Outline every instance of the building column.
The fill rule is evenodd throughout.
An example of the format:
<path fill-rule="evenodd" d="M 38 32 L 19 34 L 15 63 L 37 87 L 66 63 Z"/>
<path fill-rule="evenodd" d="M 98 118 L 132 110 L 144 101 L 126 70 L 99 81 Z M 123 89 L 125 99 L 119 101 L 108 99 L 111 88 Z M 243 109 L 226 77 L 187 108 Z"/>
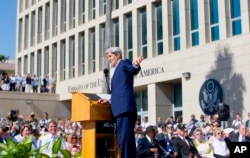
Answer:
<path fill-rule="evenodd" d="M 173 115 L 172 112 L 173 111 L 172 106 L 172 89 L 173 89 L 171 84 L 163 83 L 152 83 L 154 84 L 150 84 L 147 86 L 148 92 L 148 111 L 150 111 L 150 113 L 148 113 L 149 122 L 153 125 L 156 125 L 157 119 L 157 117 L 161 116 L 164 122 L 169 116 Z"/>

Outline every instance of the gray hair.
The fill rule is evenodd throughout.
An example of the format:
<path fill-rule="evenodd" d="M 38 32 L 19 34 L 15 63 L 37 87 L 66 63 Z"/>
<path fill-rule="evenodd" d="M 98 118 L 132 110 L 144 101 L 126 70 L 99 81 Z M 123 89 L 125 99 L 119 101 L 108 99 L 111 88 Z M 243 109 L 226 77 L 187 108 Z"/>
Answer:
<path fill-rule="evenodd" d="M 112 47 L 108 48 L 105 52 L 107 55 L 107 53 L 111 53 L 117 55 L 119 54 L 121 59 L 122 57 L 122 50 L 118 47 Z"/>

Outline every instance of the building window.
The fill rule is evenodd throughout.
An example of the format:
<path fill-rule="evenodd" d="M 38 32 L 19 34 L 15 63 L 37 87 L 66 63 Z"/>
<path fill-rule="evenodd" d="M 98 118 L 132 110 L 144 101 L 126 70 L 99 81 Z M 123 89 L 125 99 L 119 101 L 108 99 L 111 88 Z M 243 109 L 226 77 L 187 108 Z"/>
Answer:
<path fill-rule="evenodd" d="M 179 0 L 174 0 L 172 4 L 172 26 L 173 42 L 173 50 L 175 51 L 180 50 L 181 46 L 180 39 L 180 22 L 179 7 Z"/>
<path fill-rule="evenodd" d="M 105 24 L 101 24 L 100 27 L 99 37 L 100 41 L 99 39 L 100 43 L 99 41 L 100 47 L 99 46 L 100 50 L 99 53 L 100 51 L 100 55 L 102 58 L 100 59 L 102 59 L 106 56 L 104 55 L 105 53 L 105 49 L 104 51 L 105 47 L 105 39 L 106 41 L 105 36 Z M 103 60 L 100 60 L 100 65 L 103 65 Z"/>
<path fill-rule="evenodd" d="M 89 1 L 90 7 L 90 12 L 91 10 L 90 14 L 90 18 L 88 19 L 93 19 L 91 20 L 95 19 L 96 14 L 95 16 L 96 12 L 96 0 L 91 0 Z"/>
<path fill-rule="evenodd" d="M 190 5 L 189 3 L 190 11 L 190 19 L 191 35 L 191 45 L 194 46 L 200 45 L 199 44 L 199 30 L 198 15 L 198 0 L 190 0 Z"/>
<path fill-rule="evenodd" d="M 38 26 L 37 33 L 37 43 L 43 42 L 42 41 L 42 18 L 43 12 L 42 7 L 39 7 L 38 12 L 38 19 L 37 28 Z"/>
<path fill-rule="evenodd" d="M 113 6 L 114 11 L 115 10 L 119 8 L 119 0 L 113 0 L 113 4 L 112 2 Z"/>
<path fill-rule="evenodd" d="M 53 75 L 57 74 L 57 43 L 54 43 L 52 46 L 52 71 Z"/>
<path fill-rule="evenodd" d="M 79 55 L 79 59 L 78 57 L 79 61 L 79 68 L 77 69 L 79 69 L 78 73 L 79 71 L 79 76 L 84 75 L 85 73 L 85 37 L 84 33 L 80 33 L 79 40 L 79 48 L 80 46 Z"/>
<path fill-rule="evenodd" d="M 70 36 L 69 47 L 69 78 L 74 78 L 75 76 L 75 39 L 73 35 L 71 38 Z"/>
<path fill-rule="evenodd" d="M 22 58 L 18 58 L 18 63 L 17 66 L 18 64 L 17 70 L 18 68 L 18 73 L 21 73 L 22 67 Z"/>
<path fill-rule="evenodd" d="M 132 2 L 132 0 L 127 0 L 127 4 L 133 3 Z"/>
<path fill-rule="evenodd" d="M 96 49 L 95 34 L 95 30 L 93 29 L 91 30 L 90 31 L 90 45 L 89 43 L 90 47 L 90 61 L 91 59 L 90 66 L 90 72 L 94 73 L 96 70 L 95 66 L 96 64 Z"/>
<path fill-rule="evenodd" d="M 138 111 L 138 115 L 140 116 L 144 116 L 148 114 L 148 97 L 147 90 L 143 90 L 141 91 L 136 91 L 134 94 L 135 98 Z"/>
<path fill-rule="evenodd" d="M 146 57 L 147 59 L 147 46 L 148 48 L 147 43 L 147 15 L 146 8 L 145 8 L 141 10 L 140 11 L 140 31 L 141 37 L 140 35 L 141 39 L 141 52 L 145 59 Z"/>
<path fill-rule="evenodd" d="M 30 55 L 30 73 L 34 73 L 35 72 L 35 68 L 34 70 L 35 66 L 35 56 L 33 51 Z"/>
<path fill-rule="evenodd" d="M 46 3 L 45 8 L 45 32 L 44 30 L 45 36 L 45 40 L 49 39 L 50 29 L 50 4 L 48 3 Z"/>
<path fill-rule="evenodd" d="M 23 10 L 24 0 L 19 0 L 19 12 L 20 14 Z"/>
<path fill-rule="evenodd" d="M 37 76 L 40 76 L 41 78 L 42 72 L 41 74 L 42 60 L 42 55 L 41 50 L 38 50 L 37 53 Z"/>
<path fill-rule="evenodd" d="M 67 14 L 66 9 L 67 11 L 66 7 L 67 9 L 66 3 L 67 5 L 66 0 L 62 0 L 61 3 L 62 7 L 61 8 L 61 33 L 62 33 L 66 31 L 67 19 L 66 20 L 67 17 L 66 16 Z"/>
<path fill-rule="evenodd" d="M 31 14 L 31 29 L 30 33 L 31 31 L 30 40 L 30 45 L 33 46 L 34 46 L 35 42 L 35 23 L 36 19 L 35 21 L 36 14 L 34 10 Z"/>
<path fill-rule="evenodd" d="M 182 116 L 182 88 L 181 84 L 175 84 L 177 85 L 173 85 L 173 104 L 174 108 L 173 106 L 174 117 L 177 118 L 178 116 Z"/>
<path fill-rule="evenodd" d="M 60 80 L 62 81 L 66 79 L 66 45 L 65 40 L 62 40 L 61 42 L 61 46 L 60 50 L 61 48 L 60 55 Z"/>
<path fill-rule="evenodd" d="M 220 34 L 219 31 L 219 20 L 218 5 L 218 0 L 211 0 L 209 1 L 209 5 L 210 21 L 210 27 L 211 41 L 214 41 L 219 40 L 220 36 L 218 35 Z"/>
<path fill-rule="evenodd" d="M 53 29 L 53 36 L 56 36 L 58 33 L 58 0 L 54 0 L 53 3 L 53 23 L 52 21 Z"/>
<path fill-rule="evenodd" d="M 24 48 L 25 50 L 28 46 L 29 34 L 29 15 L 26 15 L 25 18 L 25 25 L 24 40 Z"/>
<path fill-rule="evenodd" d="M 22 41 L 23 34 L 23 30 L 22 32 L 23 28 L 23 20 L 21 19 L 19 19 L 18 30 L 18 51 L 21 51 L 22 49 L 23 39 Z"/>
<path fill-rule="evenodd" d="M 106 0 L 102 0 L 102 7 L 101 10 L 102 8 L 101 12 L 103 16 L 104 15 L 106 14 L 106 8 L 107 4 Z"/>
<path fill-rule="evenodd" d="M 79 24 L 84 24 L 85 22 L 85 0 L 79 0 L 79 8 L 80 6 L 79 11 L 80 9 L 79 16 Z"/>
<path fill-rule="evenodd" d="M 24 58 L 24 74 L 26 74 L 27 76 L 28 72 L 28 55 L 25 55 Z"/>
<path fill-rule="evenodd" d="M 231 18 L 231 22 L 232 34 L 233 36 L 238 35 L 242 33 L 241 22 L 241 13 L 240 0 L 230 0 L 230 4 Z"/>
<path fill-rule="evenodd" d="M 162 3 L 157 3 L 155 6 L 155 16 L 156 22 L 155 20 L 155 25 L 156 31 L 155 29 L 156 35 L 155 33 L 156 37 L 156 49 L 157 55 L 159 55 L 163 54 L 163 34 L 162 19 Z"/>
<path fill-rule="evenodd" d="M 75 17 L 76 19 L 75 14 L 75 10 L 76 12 L 75 7 L 75 0 L 71 0 L 70 3 L 70 19 L 69 17 L 70 21 L 70 28 L 75 28 L 75 22 L 76 20 Z"/>
<path fill-rule="evenodd" d="M 49 68 L 50 58 L 49 51 L 49 47 L 47 47 L 49 46 L 45 47 L 44 54 L 44 74 L 49 74 Z"/>
<path fill-rule="evenodd" d="M 113 27 L 112 32 L 113 30 L 112 37 L 113 35 L 112 39 L 113 41 L 112 42 L 114 46 L 119 47 L 119 19 L 114 19 L 113 22 Z"/>
<path fill-rule="evenodd" d="M 132 14 L 127 14 L 129 15 L 126 15 L 125 29 L 126 35 L 125 35 L 126 37 L 126 41 L 125 39 L 127 49 L 127 53 L 126 57 L 132 61 L 133 61 L 133 35 L 132 20 Z"/>

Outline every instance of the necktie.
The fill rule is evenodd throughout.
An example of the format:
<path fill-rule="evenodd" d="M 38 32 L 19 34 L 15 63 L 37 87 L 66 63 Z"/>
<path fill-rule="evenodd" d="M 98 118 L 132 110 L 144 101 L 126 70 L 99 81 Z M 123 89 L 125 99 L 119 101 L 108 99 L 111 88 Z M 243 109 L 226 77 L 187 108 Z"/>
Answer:
<path fill-rule="evenodd" d="M 183 138 L 184 143 L 189 147 L 189 144 L 186 138 Z"/>
<path fill-rule="evenodd" d="M 242 136 L 241 142 L 245 142 L 245 138 L 246 137 Z"/>
<path fill-rule="evenodd" d="M 55 136 L 52 136 L 51 139 L 51 145 L 53 146 L 55 142 Z"/>

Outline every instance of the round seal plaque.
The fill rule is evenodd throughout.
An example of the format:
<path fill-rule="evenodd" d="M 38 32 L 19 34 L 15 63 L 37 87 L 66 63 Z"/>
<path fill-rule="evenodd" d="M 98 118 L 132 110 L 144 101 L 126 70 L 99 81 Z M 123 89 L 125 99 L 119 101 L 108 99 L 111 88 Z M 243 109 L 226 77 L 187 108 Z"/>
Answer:
<path fill-rule="evenodd" d="M 213 115 L 218 112 L 219 104 L 223 102 L 223 92 L 222 88 L 220 84 L 217 80 L 213 79 L 209 79 L 205 81 L 201 87 L 199 94 L 199 100 L 200 106 L 204 113 L 208 115 Z"/>

